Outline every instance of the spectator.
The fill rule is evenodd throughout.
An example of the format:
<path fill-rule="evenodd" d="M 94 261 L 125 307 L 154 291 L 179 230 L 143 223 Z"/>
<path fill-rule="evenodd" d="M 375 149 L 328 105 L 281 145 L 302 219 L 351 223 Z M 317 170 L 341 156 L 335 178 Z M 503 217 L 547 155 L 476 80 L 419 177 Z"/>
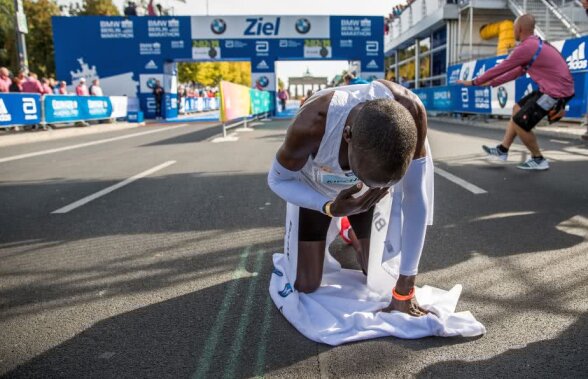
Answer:
<path fill-rule="evenodd" d="M 68 94 L 67 89 L 67 85 L 65 81 L 60 81 L 62 82 L 59 82 L 58 94 L 61 95 L 66 95 Z"/>
<path fill-rule="evenodd" d="M 280 111 L 284 112 L 286 108 L 286 103 L 288 99 L 289 98 L 288 93 L 285 89 L 281 88 L 280 88 L 278 92 L 278 97 L 280 105 L 282 110 Z"/>
<path fill-rule="evenodd" d="M 313 95 L 313 91 L 312 90 L 308 90 L 305 97 L 302 98 L 300 102 L 300 107 L 302 107 L 307 100 Z"/>
<path fill-rule="evenodd" d="M 137 8 L 135 3 L 131 1 L 130 1 L 124 9 L 124 15 L 127 16 L 137 16 Z"/>
<path fill-rule="evenodd" d="M 18 93 L 23 92 L 22 82 L 20 77 L 14 77 L 11 84 L 9 88 L 9 92 Z"/>
<path fill-rule="evenodd" d="M 5 67 L 0 67 L 0 92 L 9 92 L 9 88 L 12 83 L 12 81 L 10 78 L 10 74 L 7 68 Z"/>
<path fill-rule="evenodd" d="M 89 94 L 92 96 L 103 96 L 103 92 L 101 87 L 100 86 L 99 79 L 94 79 L 92 82 L 92 84 L 89 89 Z"/>
<path fill-rule="evenodd" d="M 344 78 L 345 85 L 365 84 L 369 84 L 368 83 L 366 80 L 359 78 L 355 77 L 355 75 L 349 73 L 345 75 Z"/>
<path fill-rule="evenodd" d="M 31 93 L 36 93 L 43 94 L 44 90 L 42 85 L 37 78 L 37 75 L 34 73 L 29 73 L 29 75 L 26 81 L 21 81 L 22 85 L 22 92 Z"/>
<path fill-rule="evenodd" d="M 53 90 L 50 85 L 49 82 L 49 80 L 45 78 L 42 78 L 41 81 L 40 81 L 43 92 L 42 94 L 45 95 L 49 94 L 53 94 Z"/>
<path fill-rule="evenodd" d="M 400 76 L 399 84 L 406 88 L 410 88 L 410 85 L 405 76 Z"/>
<path fill-rule="evenodd" d="M 585 134 L 582 135 L 582 139 L 586 141 L 588 141 L 588 109 L 584 117 L 583 126 L 587 127 L 586 128 L 586 130 Z M 588 0 L 582 0 L 582 4 L 586 12 L 587 17 L 588 15 Z"/>
<path fill-rule="evenodd" d="M 56 95 L 58 94 L 58 92 L 59 86 L 57 81 L 52 77 L 50 77 L 49 80 L 49 84 L 52 90 L 52 93 Z"/>
<path fill-rule="evenodd" d="M 147 7 L 147 12 L 148 16 L 156 16 L 155 8 L 153 2 L 153 0 L 150 0 Z"/>
<path fill-rule="evenodd" d="M 77 87 L 76 88 L 76 95 L 81 96 L 88 96 L 89 94 L 88 88 L 87 87 L 85 83 L 87 83 L 86 82 L 85 78 L 81 78 Z"/>
<path fill-rule="evenodd" d="M 157 80 L 153 88 L 153 94 L 155 99 L 156 109 L 155 114 L 156 112 L 156 119 L 161 119 L 162 117 L 162 105 L 165 92 L 159 80 Z"/>

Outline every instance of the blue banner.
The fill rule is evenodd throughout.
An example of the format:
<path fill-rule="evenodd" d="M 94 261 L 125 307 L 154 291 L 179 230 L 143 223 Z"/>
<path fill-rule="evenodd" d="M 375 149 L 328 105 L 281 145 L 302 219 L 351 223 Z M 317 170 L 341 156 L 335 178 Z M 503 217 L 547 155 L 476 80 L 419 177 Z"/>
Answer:
<path fill-rule="evenodd" d="M 178 114 L 178 107 L 177 94 L 170 94 L 166 93 L 164 96 L 164 112 L 163 116 L 167 119 L 168 118 L 177 118 Z"/>
<path fill-rule="evenodd" d="M 165 85 L 164 74 L 169 75 L 163 67 L 171 62 L 192 61 L 251 61 L 252 85 L 269 92 L 273 96 L 277 85 L 275 74 L 275 61 L 280 60 L 335 60 L 360 61 L 363 79 L 383 78 L 385 70 L 384 63 L 384 18 L 372 16 L 198 16 L 122 17 L 85 16 L 77 17 L 52 17 L 57 78 L 75 86 L 82 77 L 89 83 L 94 79 L 99 79 L 105 94 L 138 97 L 141 109 L 148 118 L 155 116 L 155 104 L 152 93 L 154 83 L 158 80 Z M 171 101 L 167 113 L 174 113 Z M 172 94 L 173 88 L 166 86 L 165 91 Z"/>
<path fill-rule="evenodd" d="M 473 88 L 461 89 L 457 98 L 462 100 L 455 102 L 455 112 L 476 113 L 510 114 L 511 110 L 509 106 L 505 107 L 506 99 L 518 101 L 527 94 L 538 89 L 537 85 L 527 74 L 514 81 L 514 95 L 509 89 L 509 82 L 492 90 L 490 94 Z M 587 112 L 588 104 L 588 51 L 586 47 L 588 42 L 588 36 L 577 38 L 552 43 L 561 53 L 566 62 L 574 80 L 575 95 L 566 107 L 566 117 L 575 118 L 580 118 Z M 447 72 L 447 83 L 451 85 L 456 84 L 457 80 L 470 80 L 481 75 L 501 62 L 506 56 L 495 57 L 471 61 L 460 64 L 449 66 Z M 490 106 L 488 109 L 488 95 L 490 95 Z M 427 98 L 428 94 L 419 95 Z M 434 105 L 430 104 L 431 109 L 434 110 Z M 492 101 L 494 96 L 497 101 Z M 500 109 L 499 104 L 503 109 Z"/>
<path fill-rule="evenodd" d="M 108 119 L 112 113 L 112 106 L 110 98 L 101 96 L 74 96 L 52 95 L 46 95 L 43 99 L 44 104 L 45 122 L 50 123 L 73 122 L 78 121 Z"/>
<path fill-rule="evenodd" d="M 41 116 L 40 95 L 36 94 L 26 94 L 4 93 L 0 93 L 0 127 L 6 127 L 13 126 L 37 124 L 41 122 Z"/>

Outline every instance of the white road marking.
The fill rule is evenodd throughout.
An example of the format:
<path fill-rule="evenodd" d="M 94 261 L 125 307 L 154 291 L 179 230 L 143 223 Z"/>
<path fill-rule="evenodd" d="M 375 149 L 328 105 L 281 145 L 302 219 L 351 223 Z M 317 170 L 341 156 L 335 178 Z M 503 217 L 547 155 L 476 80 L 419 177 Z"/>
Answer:
<path fill-rule="evenodd" d="M 167 131 L 186 126 L 188 124 L 181 124 L 176 126 L 171 127 L 167 127 L 162 129 L 153 130 L 116 137 L 99 140 L 73 145 L 58 148 L 39 151 L 31 153 L 22 154 L 8 157 L 4 158 L 0 158 L 0 163 L 18 160 L 33 157 L 71 150 L 89 146 L 91 146 L 110 142 L 136 137 L 156 133 Z"/>
<path fill-rule="evenodd" d="M 67 213 L 90 202 L 118 189 L 123 187 L 137 180 L 152 174 L 169 166 L 177 162 L 175 161 L 169 161 L 164 163 L 131 177 L 123 181 L 113 185 L 68 205 L 52 212 L 52 214 L 62 214 Z"/>
<path fill-rule="evenodd" d="M 454 183 L 471 192 L 474 194 L 483 194 L 487 193 L 487 191 L 452 174 L 440 168 L 435 167 L 435 173 Z"/>
<path fill-rule="evenodd" d="M 506 218 L 511 217 L 517 217 L 531 215 L 538 213 L 534 211 L 521 211 L 519 212 L 507 212 L 497 213 L 481 217 L 476 218 L 472 221 L 482 221 L 498 219 Z"/>
<path fill-rule="evenodd" d="M 566 145 L 570 144 L 570 141 L 561 140 L 555 139 L 550 139 L 551 142 L 562 144 L 566 144 Z"/>

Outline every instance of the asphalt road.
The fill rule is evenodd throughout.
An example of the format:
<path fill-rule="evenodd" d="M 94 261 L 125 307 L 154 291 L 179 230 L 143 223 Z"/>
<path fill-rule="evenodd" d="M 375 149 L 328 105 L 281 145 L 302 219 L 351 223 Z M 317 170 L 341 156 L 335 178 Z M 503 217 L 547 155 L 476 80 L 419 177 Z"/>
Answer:
<path fill-rule="evenodd" d="M 500 131 L 431 123 L 429 135 L 437 167 L 485 191 L 479 195 L 437 174 L 435 224 L 429 229 L 418 282 L 448 289 L 459 282 L 465 287 L 457 310 L 470 310 L 487 327 L 487 334 L 479 338 L 427 338 L 419 340 L 380 339 L 331 348 L 305 339 L 276 311 L 267 294 L 272 252 L 281 251 L 285 205 L 266 186 L 266 171 L 285 134 L 286 120 L 258 124 L 253 132 L 238 132 L 239 141 L 214 143 L 220 128 L 201 124 L 156 126 L 1 148 L 0 153 L 0 374 L 9 377 L 127 378 L 242 377 L 264 376 L 297 378 L 354 377 L 586 377 L 588 370 L 588 149 L 578 141 L 539 139 L 553 165 L 548 172 L 522 172 L 513 166 L 525 156 L 522 146 L 515 146 L 509 165 L 493 166 L 484 161 L 479 145 L 500 139 Z M 107 188 L 111 191 L 65 213 L 51 213 Z M 348 266 L 353 266 L 350 249 L 338 244 L 338 256 Z"/>

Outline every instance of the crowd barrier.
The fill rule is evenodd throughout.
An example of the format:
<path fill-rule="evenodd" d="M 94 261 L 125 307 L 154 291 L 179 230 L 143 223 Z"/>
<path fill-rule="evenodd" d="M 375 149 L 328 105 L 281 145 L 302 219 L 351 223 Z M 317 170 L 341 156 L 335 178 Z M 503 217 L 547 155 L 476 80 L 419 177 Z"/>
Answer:
<path fill-rule="evenodd" d="M 0 127 L 11 127 L 25 125 L 32 125 L 42 123 L 41 96 L 38 94 L 32 94 L 0 93 Z"/>
<path fill-rule="evenodd" d="M 494 88 L 486 87 L 464 87 L 456 84 L 457 80 L 470 80 L 481 75 L 505 59 L 506 55 L 476 60 L 450 66 L 447 71 L 447 82 L 450 86 L 416 89 L 415 91 L 429 110 L 439 112 L 472 113 L 499 115 L 510 115 L 515 102 L 538 88 L 537 84 L 526 75 L 515 80 Z M 575 97 L 566 105 L 566 118 L 581 118 L 588 110 L 588 52 L 586 48 L 588 40 L 588 36 L 581 37 L 552 43 L 560 52 L 568 65 L 574 79 Z"/>
<path fill-rule="evenodd" d="M 128 99 L 124 96 L 84 96 L 62 95 L 46 95 L 42 97 L 38 94 L 26 93 L 0 93 L 0 127 L 11 127 L 29 125 L 59 123 L 71 123 L 83 121 L 126 118 L 128 110 Z"/>
<path fill-rule="evenodd" d="M 180 112 L 185 114 L 218 110 L 219 106 L 217 98 L 190 97 L 182 98 L 180 103 Z"/>

